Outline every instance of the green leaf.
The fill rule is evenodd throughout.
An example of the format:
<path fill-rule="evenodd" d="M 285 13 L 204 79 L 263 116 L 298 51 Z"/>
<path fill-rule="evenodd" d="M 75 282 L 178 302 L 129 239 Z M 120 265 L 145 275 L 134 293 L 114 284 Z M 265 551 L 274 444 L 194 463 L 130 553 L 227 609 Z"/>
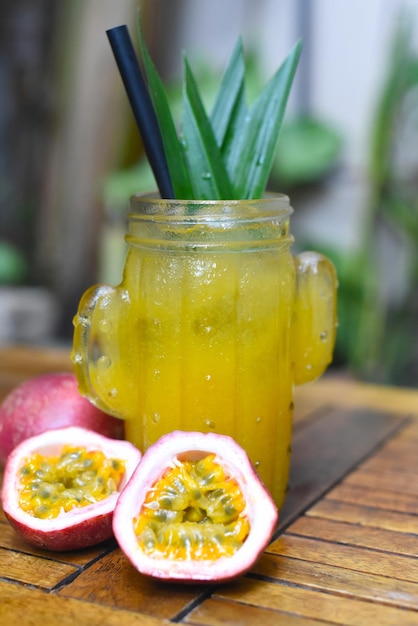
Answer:
<path fill-rule="evenodd" d="M 211 124 L 219 147 L 223 145 L 228 127 L 230 125 L 232 116 L 238 100 L 240 99 L 244 88 L 245 72 L 244 54 L 241 37 L 236 44 L 229 63 L 222 80 L 211 114 Z"/>
<path fill-rule="evenodd" d="M 300 54 L 301 42 L 297 44 L 249 110 L 245 98 L 245 71 L 244 54 L 241 39 L 238 40 L 220 86 L 210 119 L 206 113 L 194 76 L 185 57 L 184 58 L 182 136 L 180 141 L 171 112 L 166 92 L 147 49 L 141 28 L 139 26 L 139 41 L 152 100 L 160 127 L 169 170 L 176 198 L 225 199 L 256 198 L 262 196 L 271 171 L 275 149 L 283 118 L 288 97 Z"/>
<path fill-rule="evenodd" d="M 183 143 L 193 189 L 194 197 L 200 199 L 232 199 L 232 189 L 210 121 L 205 110 L 193 74 L 184 55 L 184 79 L 182 127 Z"/>
<path fill-rule="evenodd" d="M 166 93 L 163 84 L 153 63 L 147 48 L 140 24 L 138 28 L 139 34 L 139 42 L 149 87 L 151 97 L 157 117 L 163 141 L 164 149 L 175 195 L 176 198 L 189 199 L 193 197 L 193 190 L 182 146 L 179 140 L 176 128 L 171 113 Z"/>
<path fill-rule="evenodd" d="M 235 115 L 231 118 L 224 144 L 223 154 L 229 176 L 233 184 L 235 197 L 248 198 L 254 198 L 261 197 L 264 192 L 270 172 L 290 90 L 301 52 L 301 42 L 298 42 L 276 73 L 270 80 L 248 112 L 242 101 L 235 111 Z"/>
<path fill-rule="evenodd" d="M 235 178 L 235 174 L 238 170 L 241 159 L 245 158 L 245 154 L 248 131 L 248 126 L 251 120 L 245 97 L 245 92 L 243 87 L 240 91 L 234 110 L 234 114 L 231 117 L 223 145 L 222 150 L 222 157 L 233 187 L 234 198 L 245 198 L 244 189 L 240 189 L 238 182 Z"/>

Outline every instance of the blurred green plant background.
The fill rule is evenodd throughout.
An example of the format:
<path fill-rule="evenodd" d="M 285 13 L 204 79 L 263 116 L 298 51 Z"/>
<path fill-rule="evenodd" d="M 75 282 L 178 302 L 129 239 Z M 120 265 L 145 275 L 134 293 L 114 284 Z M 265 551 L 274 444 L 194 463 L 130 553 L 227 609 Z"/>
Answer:
<path fill-rule="evenodd" d="M 156 187 L 104 34 L 106 27 L 127 21 L 133 34 L 139 4 L 157 67 L 170 56 L 170 42 L 158 29 L 173 24 L 182 0 L 168 3 L 146 0 L 124 0 L 120 3 L 105 2 L 107 11 L 98 11 L 99 2 L 41 0 L 37 2 L 5 0 L 0 32 L 0 85 L 4 87 L 0 118 L 0 157 L 9 149 L 8 157 L 0 158 L 0 311 L 2 289 L 36 286 L 46 287 L 56 298 L 61 320 L 52 338 L 71 341 L 71 320 L 82 292 L 95 281 L 118 283 L 125 255 L 124 235 L 129 195 Z M 348 137 L 324 116 L 316 115 L 305 93 L 285 118 L 268 188 L 289 194 L 295 210 L 296 248 L 321 250 L 333 260 L 339 276 L 338 329 L 334 368 L 368 381 L 413 386 L 418 384 L 418 59 L 414 19 L 408 11 L 402 11 L 392 25 L 392 40 L 384 59 L 380 92 L 375 95 L 369 127 L 366 171 L 361 171 L 365 191 L 353 211 L 360 215 L 353 245 L 345 246 L 308 229 L 298 229 L 311 209 L 305 199 L 326 196 L 331 184 L 338 188 L 344 167 L 343 156 Z M 192 66 L 209 109 L 221 76 L 209 59 L 190 56 Z M 246 43 L 248 99 L 266 82 L 255 40 Z M 178 79 L 166 81 L 174 117 L 181 106 L 181 87 Z M 304 25 L 318 5 L 297 0 Z M 309 62 L 310 36 L 306 40 L 305 62 Z M 5 166 L 6 161 L 13 166 L 11 175 Z"/>
<path fill-rule="evenodd" d="M 322 249 L 334 262 L 339 276 L 339 325 L 335 361 L 342 364 L 362 379 L 379 383 L 413 386 L 418 386 L 418 62 L 418 56 L 413 44 L 413 23 L 408 14 L 402 13 L 394 28 L 390 61 L 378 103 L 371 138 L 367 177 L 368 183 L 367 202 L 364 208 L 357 249 L 348 254 L 329 245 Z M 320 242 L 311 242 L 318 249 Z"/>

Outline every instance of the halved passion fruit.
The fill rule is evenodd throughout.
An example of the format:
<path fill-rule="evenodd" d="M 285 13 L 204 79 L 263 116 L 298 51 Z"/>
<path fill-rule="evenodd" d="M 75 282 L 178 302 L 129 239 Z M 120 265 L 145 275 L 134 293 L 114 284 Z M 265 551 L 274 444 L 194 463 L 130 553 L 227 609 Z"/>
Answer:
<path fill-rule="evenodd" d="M 107 438 L 87 429 L 76 427 L 69 427 L 47 431 L 25 440 L 15 448 L 8 458 L 5 469 L 1 496 L 4 513 L 17 532 L 28 542 L 38 547 L 53 550 L 72 550 L 94 545 L 112 536 L 112 516 L 119 495 L 141 459 L 141 453 L 129 442 Z"/>
<path fill-rule="evenodd" d="M 144 574 L 157 578 L 189 582 L 206 581 L 218 582 L 236 577 L 250 568 L 271 539 L 278 517 L 277 509 L 270 495 L 260 480 L 245 451 L 230 437 L 209 433 L 175 431 L 163 437 L 146 451 L 140 463 L 119 498 L 113 517 L 114 534 L 122 550 L 137 570 Z"/>

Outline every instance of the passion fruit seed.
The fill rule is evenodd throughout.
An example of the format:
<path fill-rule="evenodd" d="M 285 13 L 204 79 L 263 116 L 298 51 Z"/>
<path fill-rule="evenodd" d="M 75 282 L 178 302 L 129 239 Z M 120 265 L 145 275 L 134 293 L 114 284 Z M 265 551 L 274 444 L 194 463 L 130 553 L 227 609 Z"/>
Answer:
<path fill-rule="evenodd" d="M 180 460 L 176 457 L 171 466 L 148 492 L 138 516 L 134 518 L 134 528 L 140 548 L 150 557 L 177 560 L 215 560 L 222 556 L 231 557 L 243 545 L 250 531 L 250 525 L 245 514 L 245 499 L 236 481 L 227 475 L 214 454 L 210 454 L 199 460 Z"/>
<path fill-rule="evenodd" d="M 66 445 L 59 456 L 44 456 L 38 453 L 26 458 L 20 472 L 20 480 L 22 487 L 19 496 L 19 505 L 24 511 L 37 518 L 48 519 L 56 518 L 61 512 L 67 512 L 76 507 L 82 507 L 103 500 L 116 491 L 125 473 L 125 464 L 122 460 L 106 457 L 102 451 Z"/>

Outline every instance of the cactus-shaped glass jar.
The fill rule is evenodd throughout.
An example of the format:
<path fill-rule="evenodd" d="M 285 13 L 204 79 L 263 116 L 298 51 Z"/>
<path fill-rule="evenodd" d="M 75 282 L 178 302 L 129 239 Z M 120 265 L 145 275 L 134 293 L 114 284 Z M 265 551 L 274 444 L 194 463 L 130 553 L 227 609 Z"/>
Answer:
<path fill-rule="evenodd" d="M 121 284 L 115 287 L 103 285 L 94 286 L 83 295 L 74 321 L 75 327 L 72 357 L 81 392 L 104 410 L 125 420 L 126 437 L 143 450 L 164 434 L 178 429 L 217 432 L 231 436 L 244 447 L 279 507 L 284 500 L 289 470 L 294 385 L 318 378 L 331 361 L 335 338 L 336 318 L 336 278 L 333 266 L 323 255 L 310 252 L 293 257 L 290 248 L 293 240 L 289 230 L 291 209 L 287 195 L 274 195 L 258 200 L 230 201 L 185 201 L 136 196 L 132 197 L 127 236 L 128 250 Z"/>

